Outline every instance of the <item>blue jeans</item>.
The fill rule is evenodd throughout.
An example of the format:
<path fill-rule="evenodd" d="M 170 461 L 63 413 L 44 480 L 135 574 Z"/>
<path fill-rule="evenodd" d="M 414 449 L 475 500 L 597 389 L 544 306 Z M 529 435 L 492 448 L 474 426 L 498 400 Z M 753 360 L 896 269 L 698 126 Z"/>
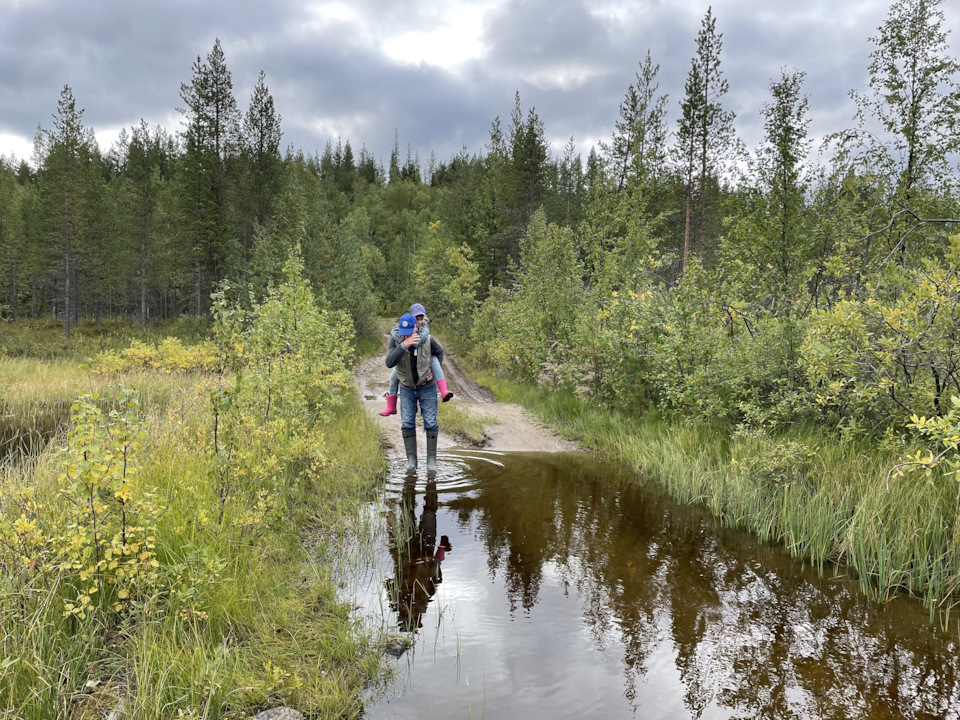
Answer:
<path fill-rule="evenodd" d="M 401 428 L 402 434 L 407 435 L 415 433 L 415 424 L 418 402 L 423 422 L 424 428 L 428 435 L 437 433 L 439 428 L 437 419 L 438 401 L 436 382 L 435 381 L 416 389 L 407 388 L 401 385 L 399 389 Z"/>
<path fill-rule="evenodd" d="M 435 380 L 439 380 L 444 379 L 444 375 L 442 371 L 441 364 L 436 356 L 432 356 L 430 366 Z M 387 395 L 395 395 L 398 393 L 399 381 L 397 374 L 395 367 L 390 377 L 390 382 Z"/>

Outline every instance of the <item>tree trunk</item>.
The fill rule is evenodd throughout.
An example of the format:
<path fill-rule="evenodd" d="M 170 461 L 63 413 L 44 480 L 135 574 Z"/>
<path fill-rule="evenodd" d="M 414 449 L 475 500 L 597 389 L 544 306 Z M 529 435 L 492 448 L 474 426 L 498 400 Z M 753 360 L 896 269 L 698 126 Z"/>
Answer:
<path fill-rule="evenodd" d="M 17 267 L 15 264 L 11 273 L 10 296 L 10 302 L 12 319 L 17 320 L 18 293 L 18 276 Z"/>
<path fill-rule="evenodd" d="M 64 315 L 65 333 L 65 338 L 70 339 L 71 319 L 71 305 L 70 301 L 71 283 L 71 271 L 69 253 L 65 245 L 64 254 L 65 284 L 64 305 L 65 311 Z M 54 308 L 54 316 L 56 311 Z"/>
<path fill-rule="evenodd" d="M 201 301 L 202 289 L 201 291 L 202 273 L 199 260 L 196 264 L 195 298 L 196 302 L 196 318 L 202 318 Z"/>
<path fill-rule="evenodd" d="M 140 235 L 141 235 L 140 260 L 140 309 L 141 331 L 145 331 L 146 327 L 147 303 L 147 216 L 145 211 L 142 207 L 141 212 Z"/>
<path fill-rule="evenodd" d="M 685 216 L 684 242 L 682 268 L 682 276 L 686 274 L 688 265 L 691 217 L 692 205 L 692 178 L 688 172 L 686 187 Z"/>

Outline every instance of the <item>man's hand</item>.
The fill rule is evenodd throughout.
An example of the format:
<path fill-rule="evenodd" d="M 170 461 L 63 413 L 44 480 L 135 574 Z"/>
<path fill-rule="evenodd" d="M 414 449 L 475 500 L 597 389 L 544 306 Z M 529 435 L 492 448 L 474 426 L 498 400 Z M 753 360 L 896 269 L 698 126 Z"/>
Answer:
<path fill-rule="evenodd" d="M 405 339 L 402 344 L 405 348 L 409 348 L 413 345 L 419 342 L 419 333 L 415 330 L 412 334 Z"/>

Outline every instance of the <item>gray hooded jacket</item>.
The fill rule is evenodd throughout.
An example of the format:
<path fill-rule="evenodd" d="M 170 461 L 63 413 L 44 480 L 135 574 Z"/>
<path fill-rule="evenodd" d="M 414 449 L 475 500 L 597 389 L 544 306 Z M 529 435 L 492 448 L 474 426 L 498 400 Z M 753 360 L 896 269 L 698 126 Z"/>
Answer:
<path fill-rule="evenodd" d="M 395 325 L 391 332 L 385 362 L 387 368 L 396 368 L 398 378 L 402 386 L 412 389 L 423 387 L 434 381 L 430 374 L 430 366 L 431 358 L 435 355 L 442 364 L 444 357 L 444 348 L 428 331 L 421 335 L 416 348 L 416 369 L 419 382 L 415 385 L 411 364 L 411 355 L 403 344 L 404 336 L 399 335 L 399 325 Z"/>

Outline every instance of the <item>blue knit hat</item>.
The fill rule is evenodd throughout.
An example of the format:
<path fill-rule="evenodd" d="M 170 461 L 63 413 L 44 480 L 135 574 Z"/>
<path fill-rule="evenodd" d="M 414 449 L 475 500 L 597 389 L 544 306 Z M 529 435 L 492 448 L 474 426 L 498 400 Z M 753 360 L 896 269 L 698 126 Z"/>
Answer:
<path fill-rule="evenodd" d="M 399 327 L 399 334 L 402 336 L 408 336 L 413 334 L 416 324 L 416 318 L 411 314 L 408 313 L 401 316 L 398 323 Z"/>

